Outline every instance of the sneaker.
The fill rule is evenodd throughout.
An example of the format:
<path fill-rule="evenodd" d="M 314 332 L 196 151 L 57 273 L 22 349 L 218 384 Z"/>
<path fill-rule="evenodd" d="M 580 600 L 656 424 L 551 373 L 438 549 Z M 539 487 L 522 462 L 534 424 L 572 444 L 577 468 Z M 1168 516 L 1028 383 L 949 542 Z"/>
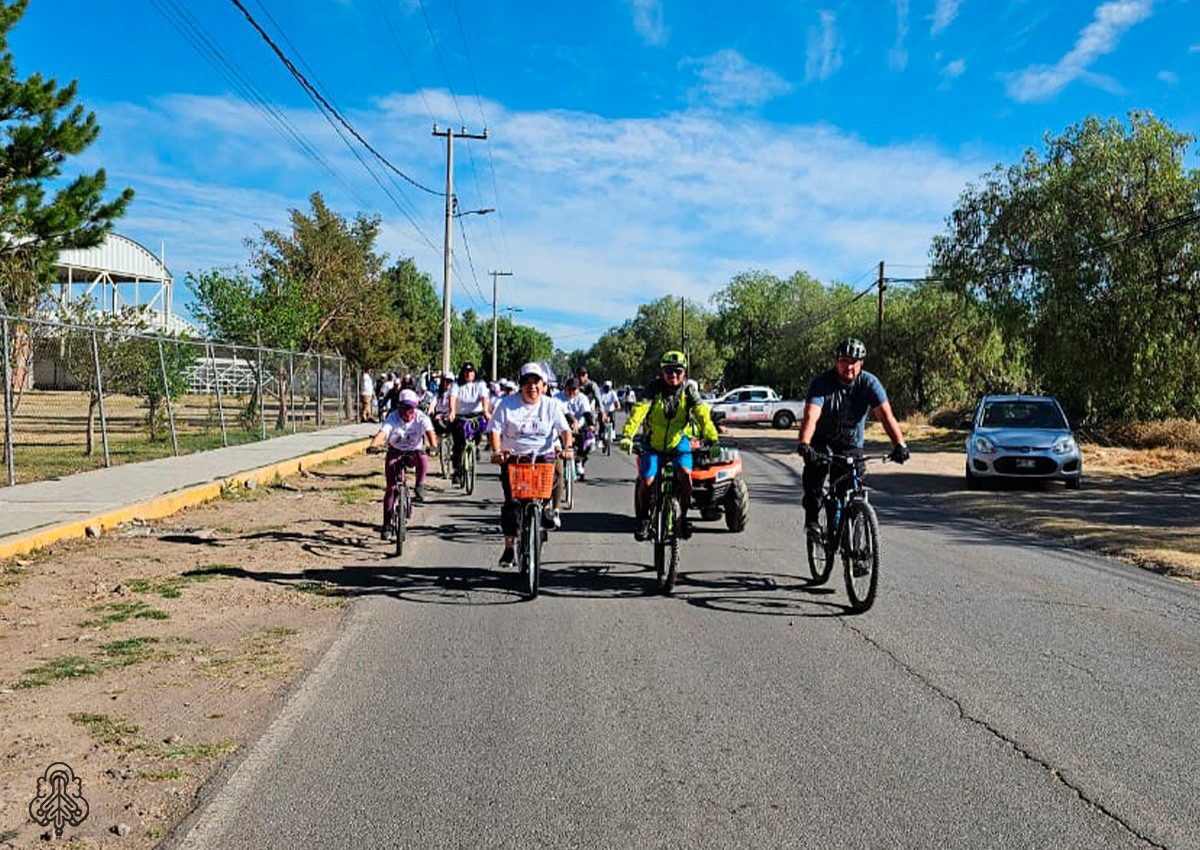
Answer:
<path fill-rule="evenodd" d="M 557 511 L 552 508 L 548 508 L 543 512 L 542 523 L 543 527 L 550 529 L 561 529 L 561 520 Z"/>
<path fill-rule="evenodd" d="M 381 541 L 387 541 L 392 539 L 393 530 L 391 522 L 387 522 L 381 527 L 379 537 Z"/>
<path fill-rule="evenodd" d="M 414 488 L 414 501 L 420 503 L 425 502 L 426 498 L 425 488 L 424 485 L 419 485 Z"/>
<path fill-rule="evenodd" d="M 650 518 L 637 519 L 634 534 L 636 540 L 640 542 L 650 539 Z"/>
<path fill-rule="evenodd" d="M 499 566 L 505 567 L 512 566 L 515 562 L 515 551 L 513 547 L 506 547 L 499 559 Z"/>
<path fill-rule="evenodd" d="M 685 517 L 680 517 L 678 521 L 678 535 L 680 539 L 685 540 L 690 539 L 692 535 L 692 528 L 690 520 Z"/>
<path fill-rule="evenodd" d="M 577 476 L 578 480 L 584 480 L 586 475 L 585 466 L 580 462 L 577 466 Z"/>

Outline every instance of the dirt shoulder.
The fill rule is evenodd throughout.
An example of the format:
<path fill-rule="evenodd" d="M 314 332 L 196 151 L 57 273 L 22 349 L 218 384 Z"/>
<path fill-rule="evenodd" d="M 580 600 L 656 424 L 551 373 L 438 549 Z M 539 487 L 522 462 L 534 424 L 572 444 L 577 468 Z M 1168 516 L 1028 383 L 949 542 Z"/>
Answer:
<path fill-rule="evenodd" d="M 61 843 L 77 848 L 151 847 L 191 810 L 197 790 L 232 753 L 256 737 L 294 681 L 314 664 L 336 635 L 345 603 L 330 586 L 305 578 L 305 572 L 381 559 L 388 551 L 376 538 L 382 480 L 380 460 L 360 457 L 327 465 L 277 487 L 246 491 L 150 525 L 134 525 L 93 540 L 74 541 L 0 567 L 0 726 L 5 730 L 0 775 L 0 848 L 45 846 L 47 829 L 31 823 L 28 812 L 39 775 L 53 762 L 67 762 L 81 779 L 91 812 L 81 827 L 66 827 Z"/>
<path fill-rule="evenodd" d="M 1002 483 L 988 490 L 968 491 L 965 486 L 965 432 L 927 426 L 906 426 L 904 430 L 914 456 L 903 466 L 884 464 L 872 468 L 873 487 L 914 497 L 948 511 L 977 517 L 1007 528 L 1040 535 L 1119 558 L 1151 570 L 1200 582 L 1200 453 L 1169 449 L 1132 450 L 1083 444 L 1084 484 L 1080 491 L 1068 491 L 1060 484 Z M 783 458 L 800 470 L 802 463 L 794 454 L 795 433 L 762 428 L 730 428 L 729 437 Z M 867 433 L 869 451 L 886 452 L 886 438 L 878 424 L 872 424 Z"/>

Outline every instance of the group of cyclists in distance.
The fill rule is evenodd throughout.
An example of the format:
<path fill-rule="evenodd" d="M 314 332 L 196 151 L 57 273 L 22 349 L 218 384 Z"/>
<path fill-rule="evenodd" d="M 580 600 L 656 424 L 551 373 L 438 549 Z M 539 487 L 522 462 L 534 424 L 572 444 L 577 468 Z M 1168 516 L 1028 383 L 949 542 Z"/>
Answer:
<path fill-rule="evenodd" d="M 650 536 L 650 495 L 661 464 L 670 463 L 679 504 L 679 536 L 685 539 L 692 533 L 688 516 L 694 448 L 716 456 L 720 434 L 695 382 L 687 378 L 688 360 L 684 352 L 672 350 L 661 355 L 658 373 L 638 400 L 630 389 L 622 398 L 609 380 L 598 386 L 583 365 L 553 394 L 548 367 L 535 361 L 522 365 L 515 383 L 504 378 L 492 386 L 479 378 L 472 362 L 463 363 L 457 376 L 442 376 L 424 387 L 412 376 L 394 377 L 380 403 L 380 427 L 370 441 L 369 452 L 386 448 L 383 540 L 389 535 L 400 474 L 409 467 L 415 471 L 414 502 L 425 502 L 428 458 L 447 437 L 452 443 L 452 483 L 460 484 L 466 447 L 487 437 L 492 462 L 499 465 L 504 501 L 499 514 L 504 546 L 499 565 L 512 566 L 521 506 L 511 493 L 506 466 L 519 460 L 554 464 L 555 474 L 553 497 L 541 517 L 545 528 L 561 527 L 559 512 L 563 491 L 564 461 L 574 461 L 577 478 L 585 479 L 589 452 L 598 439 L 615 436 L 615 415 L 623 409 L 628 414 L 616 444 L 631 453 L 636 439 L 640 443 L 635 489 L 635 538 L 641 542 Z M 834 347 L 832 368 L 817 374 L 809 384 L 796 449 L 805 462 L 803 478 L 805 526 L 816 528 L 818 506 L 826 474 L 837 480 L 845 470 L 835 458 L 853 459 L 860 478 L 865 475 L 863 448 L 865 419 L 873 412 L 893 444 L 889 459 L 904 464 L 910 455 L 880 379 L 863 369 L 867 348 L 859 339 L 845 338 Z"/>

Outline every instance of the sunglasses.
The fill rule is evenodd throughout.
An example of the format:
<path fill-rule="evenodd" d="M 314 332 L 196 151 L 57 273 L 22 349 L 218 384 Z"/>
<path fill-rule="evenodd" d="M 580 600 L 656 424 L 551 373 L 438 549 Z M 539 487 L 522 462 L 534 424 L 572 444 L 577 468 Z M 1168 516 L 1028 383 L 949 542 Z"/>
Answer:
<path fill-rule="evenodd" d="M 519 382 L 522 387 L 534 384 L 538 384 L 541 380 L 540 378 L 534 375 L 532 375 L 524 378 Z"/>
<path fill-rule="evenodd" d="M 684 369 L 680 367 L 666 367 L 662 369 L 663 374 L 668 375 L 681 375 L 684 373 Z"/>

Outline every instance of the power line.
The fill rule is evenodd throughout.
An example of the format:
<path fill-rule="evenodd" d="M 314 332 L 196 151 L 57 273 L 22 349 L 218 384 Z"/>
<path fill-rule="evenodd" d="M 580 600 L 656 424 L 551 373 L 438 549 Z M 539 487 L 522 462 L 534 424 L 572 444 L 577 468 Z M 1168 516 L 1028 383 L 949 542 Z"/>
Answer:
<path fill-rule="evenodd" d="M 314 98 L 381 163 L 389 170 L 417 188 L 430 194 L 440 196 L 442 193 L 419 182 L 404 172 L 372 146 L 361 134 L 300 71 L 254 17 L 240 0 L 229 0 L 238 9 L 302 87 Z"/>
<path fill-rule="evenodd" d="M 483 302 L 486 303 L 487 299 L 484 295 L 479 283 L 474 265 L 466 232 L 466 227 L 461 215 L 458 219 L 460 233 L 463 240 L 464 248 L 467 254 L 468 262 L 475 288 Z"/>

